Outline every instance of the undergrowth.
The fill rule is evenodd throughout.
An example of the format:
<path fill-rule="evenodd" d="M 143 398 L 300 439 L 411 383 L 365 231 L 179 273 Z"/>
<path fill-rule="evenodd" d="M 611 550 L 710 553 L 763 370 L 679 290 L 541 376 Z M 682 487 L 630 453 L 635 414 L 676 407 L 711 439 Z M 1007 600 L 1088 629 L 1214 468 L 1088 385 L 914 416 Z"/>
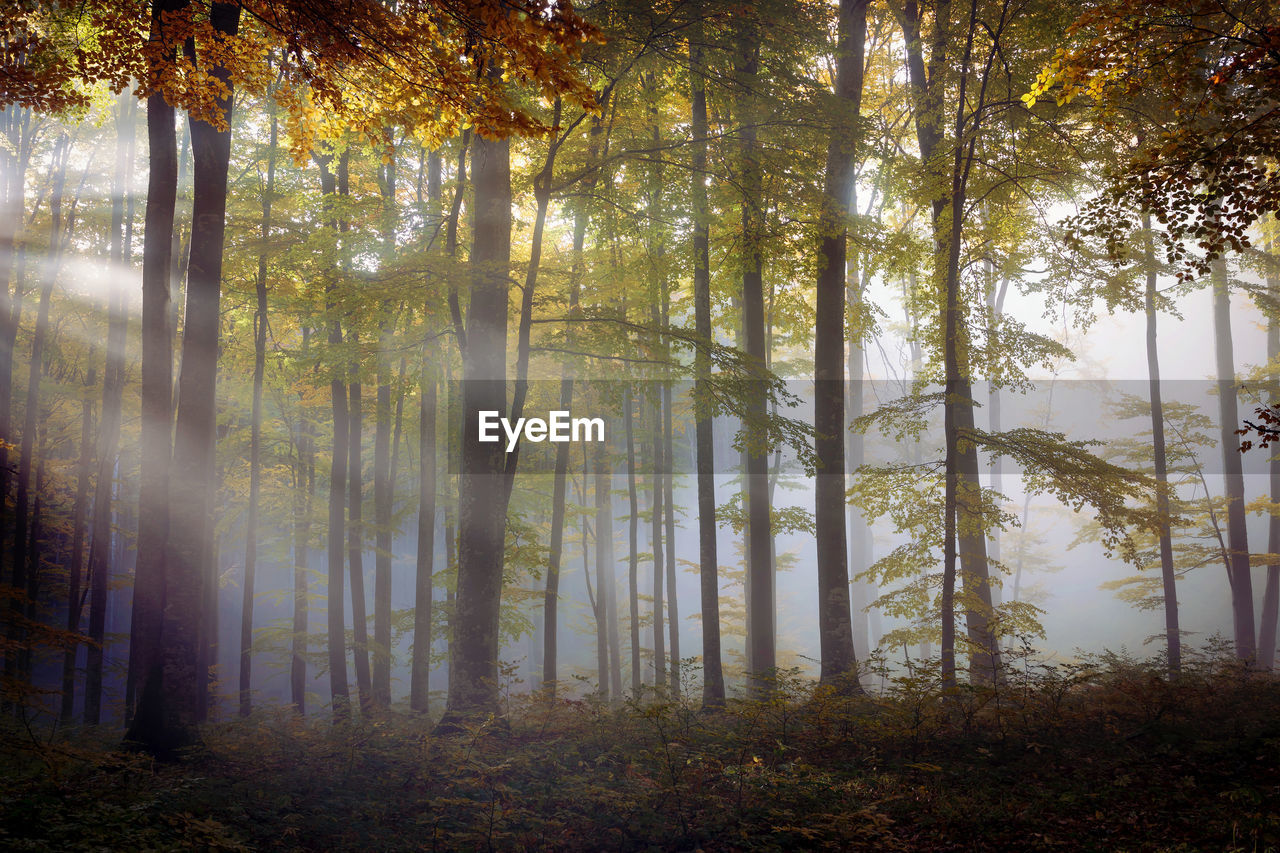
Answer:
<path fill-rule="evenodd" d="M 935 664 L 914 664 L 904 675 L 881 674 L 881 692 L 852 698 L 815 686 L 792 672 L 779 672 L 778 690 L 765 698 L 731 700 L 722 711 L 704 712 L 694 699 L 651 694 L 618 708 L 588 699 L 551 701 L 515 696 L 506 720 L 480 722 L 461 734 L 436 738 L 428 720 L 394 712 L 379 720 L 334 725 L 276 709 L 208 727 L 201 755 L 169 765 L 118 750 L 117 734 L 87 731 L 45 732 L 6 722 L 0 764 L 0 848 L 8 850 L 566 850 L 780 851 L 814 849 L 886 851 L 999 850 L 1267 851 L 1280 849 L 1280 679 L 1246 670 L 1224 656 L 1193 656 L 1178 681 L 1167 681 L 1159 662 L 1108 654 L 1069 664 L 1040 662 L 1028 653 L 1014 655 L 999 685 L 942 693 Z"/>

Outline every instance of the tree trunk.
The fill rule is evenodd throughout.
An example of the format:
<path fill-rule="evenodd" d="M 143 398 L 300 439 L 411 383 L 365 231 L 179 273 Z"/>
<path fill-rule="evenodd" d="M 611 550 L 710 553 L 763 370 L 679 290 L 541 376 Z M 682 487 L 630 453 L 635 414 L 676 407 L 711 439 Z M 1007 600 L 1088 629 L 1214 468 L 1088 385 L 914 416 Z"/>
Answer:
<path fill-rule="evenodd" d="M 394 482 L 391 469 L 392 439 L 391 373 L 390 354 L 394 336 L 393 329 L 395 324 L 391 304 L 384 304 L 378 349 L 374 465 L 375 556 L 374 581 L 374 636 L 372 686 L 374 706 L 381 711 L 389 708 L 391 701 L 391 606 Z M 390 265 L 395 255 L 395 235 L 397 222 L 396 191 L 397 171 L 394 157 L 384 166 L 381 184 L 384 209 L 384 262 Z"/>
<path fill-rule="evenodd" d="M 602 444 L 598 445 L 595 454 L 595 481 L 594 498 L 596 514 L 595 534 L 596 558 L 596 594 L 594 604 L 596 627 L 597 663 L 597 688 L 600 699 L 607 704 L 611 699 L 610 654 L 609 634 L 605 592 L 606 576 L 613 559 L 611 529 L 612 517 L 609 494 L 611 487 L 607 456 Z M 607 529 L 611 532 L 609 536 L 604 535 Z M 587 475 L 584 465 L 584 480 Z"/>
<path fill-rule="evenodd" d="M 653 643 L 654 687 L 661 690 L 666 679 L 666 659 L 664 629 L 664 558 L 662 528 L 663 502 L 662 472 L 663 468 L 663 448 L 661 434 L 661 399 L 654 387 L 651 430 L 653 466 L 651 476 L 651 516 L 650 535 L 653 566 L 653 617 L 652 621 Z"/>
<path fill-rule="evenodd" d="M 327 528 L 327 636 L 329 677 L 332 708 L 335 719 L 344 720 L 350 717 L 349 691 L 346 656 L 344 587 L 345 553 L 345 511 L 350 420 L 343 366 L 336 362 L 344 339 L 336 292 L 339 269 L 344 265 L 340 264 L 331 271 L 334 278 L 326 287 L 326 312 L 328 316 L 328 342 L 330 346 L 330 389 L 333 429 Z M 336 176 L 328 167 L 331 156 L 316 156 L 326 205 L 331 207 L 339 195 L 345 195 L 346 153 L 339 157 L 339 173 L 345 178 L 341 194 Z M 333 216 L 328 223 L 339 235 L 347 230 L 347 222 Z"/>
<path fill-rule="evenodd" d="M 306 658 L 308 650 L 309 585 L 308 580 L 312 505 L 315 479 L 314 434 L 311 419 L 300 397 L 298 408 L 298 431 L 295 476 L 293 596 L 293 615 L 291 645 L 290 690 L 291 702 L 301 716 L 306 713 Z M 304 361 L 309 355 L 311 329 L 307 317 L 303 322 L 302 355 Z"/>
<path fill-rule="evenodd" d="M 242 603 L 239 685 L 239 713 L 246 717 L 251 711 L 251 679 L 254 590 L 256 575 L 259 503 L 261 471 L 261 424 L 267 324 L 267 266 L 266 249 L 271 233 L 271 208 L 273 199 L 278 128 L 278 119 L 272 109 L 268 151 L 266 183 L 261 203 L 260 238 L 263 244 L 259 254 L 255 286 L 256 308 L 254 320 L 254 365 L 251 412 L 250 456 L 249 461 L 250 476 L 249 495 L 246 523 L 245 568 Z"/>
<path fill-rule="evenodd" d="M 634 412 L 632 387 L 629 381 L 624 387 L 623 410 L 624 429 L 627 453 L 628 499 L 628 583 L 631 660 L 631 687 L 633 697 L 640 697 L 643 683 L 643 669 L 641 657 L 638 570 L 638 516 L 639 512 L 634 431 Z"/>
<path fill-rule="evenodd" d="M 1181 656 L 1179 618 L 1174 561 L 1171 542 L 1164 419 L 1157 339 L 1157 317 L 1155 303 L 1157 281 L 1156 262 L 1149 214 L 1143 214 L 1143 246 L 1146 269 L 1145 296 L 1146 344 L 1149 379 L 1150 413 L 1152 428 L 1154 474 L 1157 482 L 1156 508 L 1159 519 L 1158 535 L 1164 602 L 1168 673 L 1172 679 L 1179 674 Z"/>
<path fill-rule="evenodd" d="M 543 660 L 542 685 L 548 696 L 555 697 L 558 680 L 558 612 L 560 569 L 563 553 L 566 490 L 570 445 L 567 441 L 557 446 L 553 483 L 551 533 L 543 617 Z M 580 205 L 575 210 L 573 234 L 573 256 L 569 300 L 569 315 L 573 318 L 578 312 L 587 216 L 584 206 Z M 559 410 L 570 411 L 572 407 L 574 379 L 571 367 L 566 363 L 562 369 Z M 571 324 L 566 332 L 568 347 L 572 348 L 573 332 Z"/>
<path fill-rule="evenodd" d="M 349 414 L 350 422 L 348 452 L 348 549 L 350 592 L 352 612 L 354 666 L 361 713 L 367 716 L 372 710 L 372 685 L 368 651 L 368 624 L 363 567 L 363 524 L 362 517 L 363 495 L 362 460 L 362 384 L 357 380 L 349 384 Z M 347 340 L 354 350 L 358 341 L 355 330 L 348 329 Z"/>
<path fill-rule="evenodd" d="M 746 354 L 754 370 L 766 371 L 766 356 L 762 252 L 764 213 L 762 206 L 762 171 L 757 130 L 756 90 L 759 59 L 758 22 L 749 17 L 742 20 L 735 71 L 739 88 L 738 98 L 742 200 L 742 319 Z M 757 694 L 771 690 L 775 675 L 774 599 L 772 594 L 771 523 L 768 495 L 768 447 L 752 447 L 744 454 L 747 497 L 746 531 L 749 541 L 747 556 L 747 578 L 751 593 L 748 605 L 748 620 L 751 689 Z M 748 382 L 744 407 L 748 429 L 759 436 L 767 417 L 765 380 L 761 378 Z"/>
<path fill-rule="evenodd" d="M 837 114 L 828 146 L 824 195 L 820 226 L 821 239 L 814 341 L 815 411 L 815 447 L 818 464 L 815 491 L 815 520 L 819 590 L 819 624 L 822 683 L 860 693 L 849 603 L 850 586 L 845 519 L 845 411 L 844 340 L 847 235 L 863 77 L 863 59 L 866 30 L 866 0 L 840 0 L 835 94 Z"/>
<path fill-rule="evenodd" d="M 198 741 L 196 727 L 206 707 L 206 672 L 201 669 L 205 631 L 205 608 L 212 547 L 212 497 L 214 462 L 217 348 L 220 316 L 220 290 L 232 116 L 232 87 L 229 73 L 219 65 L 208 70 L 226 86 L 227 96 L 216 103 L 228 127 L 220 129 L 206 121 L 191 121 L 194 168 L 193 223 L 171 483 L 168 505 L 171 530 L 164 547 L 160 671 L 153 667 L 144 675 L 140 709 L 136 720 L 148 720 L 151 725 L 137 726 L 134 733 L 152 752 L 169 753 Z M 233 37 L 239 26 L 240 6 L 217 2 L 211 6 L 210 19 L 215 31 Z"/>
<path fill-rule="evenodd" d="M 1245 500 L 1241 456 L 1235 434 L 1239 421 L 1238 414 L 1227 272 L 1225 262 L 1220 259 L 1213 263 L 1211 272 L 1220 429 L 1220 443 L 1223 455 L 1227 504 L 1228 576 L 1231 592 L 1236 657 L 1252 665 L 1256 663 L 1257 651 L 1249 551 L 1247 541 Z"/>
<path fill-rule="evenodd" d="M 169 527 L 169 474 L 171 459 L 173 355 L 173 331 L 170 325 L 170 270 L 178 167 L 174 109 L 157 93 L 147 98 L 146 109 L 150 161 L 145 216 L 142 279 L 142 323 L 140 464 L 137 551 L 131 619 L 128 683 L 137 686 L 126 691 L 135 700 L 128 710 L 131 720 L 127 739 L 142 742 L 164 724 L 159 715 L 162 690 L 161 630 L 165 576 L 164 554 Z M 188 0 L 154 0 L 152 41 L 160 39 L 162 15 L 183 8 Z M 91 552 L 91 572 L 106 568 L 109 544 L 104 534 L 98 561 Z M 86 706 L 86 721 L 91 720 L 90 708 Z M 87 701 L 95 692 L 87 687 Z"/>
<path fill-rule="evenodd" d="M 474 241 L 471 256 L 472 277 L 463 366 L 463 382 L 458 570 L 447 708 L 442 727 L 446 729 L 466 718 L 498 712 L 499 621 L 505 548 L 506 488 L 504 449 L 500 442 L 480 443 L 478 431 L 479 412 L 505 410 L 508 286 L 512 219 L 509 140 L 476 139 L 472 156 L 475 193 Z"/>
<path fill-rule="evenodd" d="M 92 445 L 93 433 L 93 412 L 91 391 L 96 384 L 96 367 L 91 364 L 87 370 L 82 404 L 80 448 L 76 494 L 73 513 L 71 558 L 68 568 L 67 629 L 70 634 L 78 634 L 82 610 L 82 595 L 81 591 L 86 517 L 93 457 Z M 71 722 L 74 711 L 75 668 L 78 645 L 73 645 L 64 653 L 60 718 L 60 723 L 66 725 Z M 89 354 L 90 361 L 94 356 L 96 348 L 91 343 Z"/>
<path fill-rule="evenodd" d="M 11 298 L 8 285 L 15 265 L 14 259 L 25 250 L 19 238 L 25 215 L 25 181 L 34 143 L 32 111 L 11 103 L 0 112 L 0 128 L 5 144 L 0 145 L 0 553 L 13 553 L 4 543 L 9 526 L 6 520 L 11 470 L 9 450 L 14 441 L 11 415 L 14 347 L 22 310 L 21 273 L 17 278 Z M 11 646 L 5 657 L 6 674 L 15 674 L 17 648 Z M 9 606 L 16 610 L 21 605 L 15 598 Z M 7 708 L 9 704 L 6 699 L 2 704 Z M 17 629 L 11 623 L 10 632 Z"/>
<path fill-rule="evenodd" d="M 691 192 L 693 229 L 693 274 L 695 331 L 699 344 L 694 354 L 695 384 L 695 426 L 699 553 L 700 604 L 702 621 L 703 705 L 709 708 L 722 707 L 725 699 L 720 630 L 717 531 L 715 517 L 714 434 L 708 394 L 711 371 L 709 347 L 713 342 L 711 315 L 709 258 L 709 207 L 706 188 L 708 135 L 705 71 L 703 65 L 702 25 L 699 17 L 690 36 L 691 124 L 693 140 Z"/>
<path fill-rule="evenodd" d="M 172 441 L 173 329 L 170 324 L 172 235 L 174 226 L 178 165 L 174 109 L 157 93 L 147 97 L 147 127 L 150 159 L 145 217 L 142 280 L 142 325 L 140 462 L 137 549 L 130 636 L 130 650 L 127 694 L 135 700 L 129 706 L 131 721 L 127 739 L 142 742 L 146 731 L 155 731 L 163 724 L 159 716 L 161 696 L 161 631 L 165 576 L 164 554 L 169 528 L 169 479 Z M 162 14 L 183 9 L 188 0 L 154 0 L 152 41 L 159 39 Z"/>
<path fill-rule="evenodd" d="M 1268 672 L 1274 668 L 1277 648 L 1277 623 L 1280 616 L 1280 561 L 1268 564 L 1263 598 L 1259 634 L 1259 667 Z M 1280 356 L 1280 321 L 1274 301 L 1268 314 L 1267 349 L 1269 369 L 1268 386 L 1269 398 L 1273 401 L 1280 400 L 1280 386 L 1275 375 L 1275 366 Z M 1268 520 L 1268 552 L 1273 555 L 1280 553 L 1280 513 L 1273 509 Z M 1274 455 L 1269 463 L 1269 490 L 1272 502 L 1280 501 L 1280 459 Z M 1266 280 L 1267 292 L 1272 300 L 1280 299 L 1280 277 L 1273 266 L 1268 269 Z M 1274 243 L 1268 240 L 1267 249 L 1270 263 L 1277 261 L 1272 253 Z"/>
<path fill-rule="evenodd" d="M 424 362 L 421 380 L 419 420 L 419 496 L 415 596 L 414 641 L 411 665 L 410 705 L 413 710 L 423 713 L 429 711 L 429 680 L 431 663 L 432 613 L 436 500 L 436 433 L 437 379 Z"/>
<path fill-rule="evenodd" d="M 50 167 L 50 200 L 51 222 L 47 263 L 43 265 L 36 324 L 32 339 L 17 475 L 13 559 L 13 589 L 27 598 L 14 600 L 16 614 L 30 614 L 35 602 L 30 592 L 35 576 L 31 566 L 33 553 L 32 518 L 32 473 L 40 411 L 40 388 L 45 344 L 49 331 L 50 304 L 57 273 L 57 260 L 63 241 L 63 194 L 71 140 L 65 132 L 55 141 Z M 17 677 L 23 684 L 30 684 L 29 666 L 31 646 L 19 622 L 15 620 L 10 626 L 9 639 L 20 650 L 17 659 L 6 658 L 6 674 Z"/>

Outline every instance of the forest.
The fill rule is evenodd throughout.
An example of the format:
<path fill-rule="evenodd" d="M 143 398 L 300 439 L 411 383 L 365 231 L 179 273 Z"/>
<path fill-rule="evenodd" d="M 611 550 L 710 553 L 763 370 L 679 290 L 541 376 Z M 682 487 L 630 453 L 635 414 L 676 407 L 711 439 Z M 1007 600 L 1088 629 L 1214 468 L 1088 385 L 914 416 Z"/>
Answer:
<path fill-rule="evenodd" d="M 13 850 L 1280 850 L 1280 205 L 1280 5 L 1270 0 L 217 0 L 7 0 L 0 15 L 0 847 Z"/>

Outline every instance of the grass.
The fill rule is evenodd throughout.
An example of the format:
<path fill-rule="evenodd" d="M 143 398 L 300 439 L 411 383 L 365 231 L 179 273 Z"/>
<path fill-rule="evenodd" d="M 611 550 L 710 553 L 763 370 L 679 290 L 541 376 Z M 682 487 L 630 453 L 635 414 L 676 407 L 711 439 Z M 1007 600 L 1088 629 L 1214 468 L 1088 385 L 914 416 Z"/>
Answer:
<path fill-rule="evenodd" d="M 488 721 L 447 739 L 431 735 L 429 721 L 402 714 L 337 726 L 275 709 L 207 728 L 202 753 L 169 765 L 117 750 L 116 733 L 41 732 L 10 723 L 0 733 L 0 848 L 8 850 L 427 850 L 704 851 L 873 850 L 1263 851 L 1280 849 L 1280 678 L 1247 671 L 1224 657 L 1196 658 L 1176 683 L 1163 678 L 1159 663 L 1108 655 L 1070 665 L 1037 664 L 1026 654 L 1009 666 L 1003 684 L 944 695 L 929 664 L 889 680 L 880 696 L 849 699 L 818 688 L 791 672 L 781 673 L 778 693 L 765 701 L 732 700 L 722 712 L 703 713 L 695 703 L 657 695 L 619 708 L 588 700 L 517 699 L 501 725 Z"/>

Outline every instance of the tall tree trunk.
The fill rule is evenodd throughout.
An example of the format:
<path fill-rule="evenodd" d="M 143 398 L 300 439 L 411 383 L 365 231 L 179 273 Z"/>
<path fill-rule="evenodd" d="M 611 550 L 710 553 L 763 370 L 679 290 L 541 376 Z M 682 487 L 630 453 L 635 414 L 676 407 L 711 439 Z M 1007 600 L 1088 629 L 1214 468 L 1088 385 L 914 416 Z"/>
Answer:
<path fill-rule="evenodd" d="M 639 510 L 636 467 L 636 451 L 634 433 L 634 412 L 632 387 L 629 382 L 624 386 L 623 410 L 624 430 L 627 455 L 628 511 L 628 589 L 631 662 L 631 688 L 633 697 L 639 697 L 643 684 L 643 668 L 641 655 L 638 571 L 638 532 Z"/>
<path fill-rule="evenodd" d="M 298 408 L 298 431 L 295 476 L 293 595 L 293 615 L 291 645 L 290 690 L 291 701 L 300 715 L 305 714 L 306 680 L 306 660 L 308 649 L 309 593 L 309 560 L 312 506 L 315 479 L 314 434 L 311 420 L 304 403 L 300 397 Z M 311 331 L 310 321 L 308 317 L 303 323 L 302 356 L 304 360 L 309 356 Z"/>
<path fill-rule="evenodd" d="M 363 547 L 364 543 L 362 513 L 363 500 L 362 453 L 363 446 L 362 435 L 363 416 L 361 383 L 357 379 L 349 384 L 349 414 L 350 422 L 348 452 L 348 550 L 350 590 L 352 613 L 354 668 L 361 712 L 365 716 L 372 712 L 372 685 L 368 651 L 368 621 L 363 566 Z M 348 329 L 347 340 L 354 350 L 358 340 L 354 329 Z"/>
<path fill-rule="evenodd" d="M 847 235 L 863 77 L 863 60 L 866 29 L 866 0 L 840 0 L 835 98 L 836 117 L 827 151 L 825 186 L 820 226 L 821 239 L 814 340 L 815 412 L 815 447 L 819 470 L 816 477 L 815 520 L 819 590 L 819 623 L 822 682 L 860 693 L 849 603 L 850 586 L 845 519 L 845 413 L 844 338 Z"/>
<path fill-rule="evenodd" d="M 50 167 L 50 203 L 51 221 L 47 259 L 42 268 L 37 318 L 32 340 L 17 474 L 13 558 L 13 589 L 26 595 L 25 602 L 14 599 L 18 613 L 30 615 L 35 602 L 30 592 L 36 575 L 31 569 L 33 553 L 31 492 L 38 423 L 40 419 L 40 386 L 43 364 L 43 351 L 48 334 L 50 305 L 57 274 L 58 260 L 63 240 L 63 197 L 67 164 L 71 148 L 71 138 L 63 132 L 55 142 Z M 16 620 L 10 626 L 9 640 L 21 649 L 14 668 L 9 668 L 10 658 L 6 658 L 6 674 L 29 684 L 30 645 L 23 628 Z"/>
<path fill-rule="evenodd" d="M 67 630 L 73 635 L 79 632 L 82 610 L 82 595 L 81 591 L 86 517 L 93 458 L 93 412 L 91 391 L 96 385 L 96 367 L 90 363 L 86 373 L 81 416 L 80 457 L 78 466 L 76 494 L 73 513 L 71 558 L 68 567 Z M 64 654 L 61 691 L 60 723 L 64 725 L 71 723 L 74 711 L 75 668 L 78 645 L 72 645 Z M 94 357 L 96 347 L 90 344 L 89 359 Z"/>
<path fill-rule="evenodd" d="M 949 176 L 943 169 L 944 159 L 939 156 L 944 122 L 944 71 L 949 60 L 950 20 L 934 22 L 928 68 L 923 57 L 919 18 L 915 0 L 909 0 L 897 12 L 906 43 L 908 75 L 913 94 L 916 132 L 922 160 L 948 192 L 933 200 L 932 221 L 940 325 L 944 337 L 945 433 L 946 459 L 945 463 L 942 619 L 942 674 L 944 687 L 955 686 L 954 601 L 957 557 L 960 564 L 967 601 L 966 616 L 971 678 L 977 684 L 991 683 L 999 676 L 999 652 L 991 626 L 991 599 L 976 446 L 959 438 L 974 431 L 973 396 L 968 369 L 966 316 L 959 302 L 960 262 L 969 167 L 973 161 L 988 63 L 982 91 L 972 114 L 966 98 L 978 12 L 976 0 L 969 4 L 968 23 L 958 70 L 953 147 Z"/>
<path fill-rule="evenodd" d="M 652 440 L 651 507 L 650 539 L 653 565 L 653 616 L 652 620 L 653 644 L 654 687 L 661 690 L 666 680 L 666 659 L 664 629 L 664 558 L 662 528 L 663 504 L 664 493 L 662 485 L 663 449 L 661 434 L 661 399 L 655 387 L 653 393 L 651 433 Z"/>
<path fill-rule="evenodd" d="M 741 21 L 735 71 L 739 89 L 738 100 L 742 202 L 742 319 L 746 354 L 754 371 L 766 371 L 766 356 L 762 248 L 764 233 L 764 212 L 762 206 L 762 174 L 757 128 L 756 91 L 760 50 L 758 22 L 748 15 Z M 747 555 L 747 578 L 751 592 L 747 616 L 748 621 L 751 689 L 757 694 L 772 689 L 775 666 L 774 605 L 772 580 L 771 523 L 768 495 L 768 466 L 767 447 L 752 447 L 745 454 L 745 478 L 747 490 L 746 530 L 749 540 Z M 761 377 L 748 383 L 744 408 L 748 430 L 760 435 L 767 417 L 765 380 Z"/>
<path fill-rule="evenodd" d="M 104 648 L 109 582 L 111 571 L 110 547 L 112 539 L 112 494 L 121 427 L 128 319 L 125 289 L 117 282 L 111 285 L 108 296 L 108 328 L 103 380 L 102 412 L 98 435 L 97 470 L 93 502 L 92 536 L 90 540 L 88 565 L 89 603 L 89 639 L 85 685 L 85 722 L 91 726 L 100 722 Z M 131 189 L 134 163 L 136 102 L 131 94 L 123 93 L 117 126 L 118 144 L 115 189 L 113 193 L 109 258 L 122 269 L 129 262 L 133 214 Z"/>
<path fill-rule="evenodd" d="M 1274 668 L 1277 648 L 1277 623 L 1280 616 L 1280 561 L 1268 563 L 1262 606 L 1259 634 L 1259 667 L 1268 672 Z M 1276 379 L 1275 366 L 1280 357 L 1280 320 L 1274 300 L 1280 299 L 1280 278 L 1275 269 L 1276 258 L 1272 252 L 1275 241 L 1267 240 L 1268 261 L 1274 266 L 1269 267 L 1266 278 L 1267 292 L 1273 301 L 1268 314 L 1267 341 L 1269 398 L 1273 401 L 1280 399 L 1280 383 Z M 1268 522 L 1268 554 L 1280 554 L 1280 512 L 1272 510 Z M 1280 459 L 1274 455 L 1269 463 L 1269 490 L 1272 502 L 1280 501 Z"/>
<path fill-rule="evenodd" d="M 543 615 L 543 660 L 542 685 L 548 695 L 554 697 L 557 689 L 558 675 L 558 613 L 560 570 L 563 553 L 566 490 L 569 462 L 570 443 L 566 442 L 557 446 L 553 483 L 551 534 Z M 579 203 L 574 212 L 572 263 L 569 302 L 569 313 L 571 318 L 578 314 L 587 216 L 585 207 Z M 570 411 L 573 403 L 574 375 L 571 367 L 567 362 L 562 369 L 559 410 Z M 572 349 L 573 329 L 571 324 L 567 331 L 568 347 Z"/>
<path fill-rule="evenodd" d="M 393 342 L 395 322 L 391 305 L 387 303 L 382 306 L 383 315 L 378 347 L 374 463 L 375 556 L 374 581 L 374 630 L 372 692 L 374 706 L 381 710 L 389 708 L 391 700 L 391 602 L 394 484 L 391 462 L 392 417 L 390 352 Z M 385 165 L 381 182 L 384 210 L 384 263 L 390 265 L 395 255 L 395 236 L 397 223 L 396 190 L 397 173 L 394 155 L 389 163 Z"/>
<path fill-rule="evenodd" d="M 1158 536 L 1164 603 L 1168 671 L 1171 678 L 1179 675 L 1181 658 L 1179 618 L 1174 562 L 1171 541 L 1164 420 L 1157 337 L 1157 318 L 1155 301 L 1157 282 L 1156 262 L 1149 214 L 1143 214 L 1143 246 L 1146 269 L 1145 298 L 1146 345 L 1149 380 L 1150 412 L 1152 431 L 1154 472 L 1157 483 L 1156 507 L 1159 518 Z"/>
<path fill-rule="evenodd" d="M 596 514 L 595 532 L 596 560 L 596 585 L 597 593 L 593 602 L 596 626 L 597 666 L 597 691 L 601 700 L 607 703 L 611 700 L 610 653 L 608 622 L 605 591 L 606 572 L 612 565 L 612 537 L 604 535 L 607 527 L 611 533 L 610 481 L 607 454 L 602 445 L 598 445 L 595 454 L 595 478 L 594 499 Z M 587 475 L 584 464 L 584 481 Z M 590 594 L 588 574 L 588 593 Z"/>
<path fill-rule="evenodd" d="M 461 459 L 458 569 L 447 709 L 442 725 L 446 729 L 466 717 L 498 712 L 499 619 L 505 550 L 506 488 L 504 449 L 500 442 L 480 443 L 478 429 L 479 412 L 505 410 L 508 285 L 511 237 L 510 141 L 476 138 L 472 157 L 475 194 L 474 242 L 471 257 L 472 277 L 463 366 Z"/>
<path fill-rule="evenodd" d="M 330 363 L 330 394 L 332 411 L 333 435 L 329 482 L 327 537 L 327 636 L 329 678 L 332 709 L 335 719 L 344 720 L 350 717 L 349 691 L 346 656 L 344 591 L 345 550 L 345 511 L 350 421 L 346 386 L 341 365 Z M 345 264 L 340 264 L 330 272 L 334 277 L 326 287 L 326 312 L 328 316 L 328 342 L 330 346 L 330 359 L 337 359 L 343 340 L 341 317 L 339 312 L 336 280 Z M 348 155 L 345 151 L 340 156 L 339 174 L 344 177 L 344 185 L 340 193 L 336 176 L 328 167 L 331 155 L 317 157 L 326 206 L 332 206 L 340 194 L 346 196 L 345 177 L 347 173 L 345 162 Z M 340 234 L 346 231 L 346 221 L 333 216 L 328 224 Z"/>
<path fill-rule="evenodd" d="M 1247 541 L 1245 499 L 1241 457 L 1235 435 L 1235 428 L 1239 424 L 1230 313 L 1230 301 L 1225 261 L 1214 261 L 1211 271 L 1220 430 L 1220 443 L 1223 455 L 1227 508 L 1228 576 L 1231 592 L 1236 657 L 1252 665 L 1256 663 L 1257 651 L 1249 551 Z"/>
<path fill-rule="evenodd" d="M 436 501 L 436 433 L 437 379 L 425 362 L 421 378 L 419 420 L 419 497 L 415 597 L 414 642 L 411 665 L 410 705 L 413 710 L 423 713 L 429 711 L 429 681 L 431 662 L 432 612 Z"/>
<path fill-rule="evenodd" d="M 217 348 L 220 314 L 220 288 L 232 117 L 232 86 L 228 70 L 216 64 L 208 71 L 225 85 L 228 94 L 215 104 L 226 126 L 223 130 L 204 120 L 191 120 L 194 171 L 193 222 L 182 359 L 168 507 L 170 526 L 161 567 L 163 606 L 160 630 L 160 667 L 151 666 L 143 675 L 141 704 L 132 734 L 153 752 L 167 753 L 197 742 L 196 727 L 206 706 L 206 671 L 202 670 L 205 610 L 212 546 L 212 497 L 214 462 Z M 214 31 L 233 38 L 239 28 L 240 6 L 214 2 L 209 13 Z M 194 45 L 188 44 L 188 52 L 194 62 Z"/>
<path fill-rule="evenodd" d="M 664 471 L 662 475 L 666 558 L 666 577 L 670 665 L 668 672 L 669 688 L 673 697 L 680 694 L 680 670 L 679 613 L 676 583 L 678 578 L 676 573 L 673 469 L 672 389 L 669 381 L 664 383 L 662 390 L 663 406 L 662 440 L 663 444 Z M 664 310 L 664 326 L 667 317 Z"/>
<path fill-rule="evenodd" d="M 267 247 L 271 233 L 271 213 L 274 189 L 276 155 L 278 136 L 278 118 L 272 108 L 269 138 L 266 181 L 261 204 L 260 236 L 262 247 L 259 253 L 255 285 L 256 305 L 254 320 L 254 368 L 252 384 L 251 425 L 249 469 L 250 473 L 249 498 L 246 523 L 245 563 L 241 623 L 239 686 L 239 713 L 245 717 L 251 712 L 251 679 L 254 590 L 256 578 L 258 526 L 261 468 L 261 422 L 268 314 L 267 291 Z"/>
<path fill-rule="evenodd" d="M 725 698 L 720 632 L 717 533 L 715 517 L 714 434 L 708 394 L 711 371 L 709 348 L 713 342 L 711 315 L 709 258 L 709 207 L 706 190 L 708 125 L 705 72 L 703 65 L 703 28 L 699 17 L 689 38 L 689 58 L 691 86 L 691 125 L 693 140 L 691 192 L 693 229 L 693 272 L 695 331 L 699 344 L 694 355 L 695 381 L 695 426 L 699 554 L 700 606 L 702 621 L 703 703 L 708 709 L 723 706 Z"/>
<path fill-rule="evenodd" d="M 6 547 L 5 536 L 9 529 L 7 518 L 11 466 L 8 449 L 14 442 L 11 417 L 14 347 L 22 309 L 21 274 L 16 277 L 12 298 L 8 289 L 15 265 L 15 258 L 25 251 L 19 237 L 25 217 L 25 182 L 33 147 L 33 115 L 31 110 L 11 104 L 0 111 L 0 128 L 5 144 L 0 145 L 0 554 L 12 554 L 12 549 Z M 5 673 L 13 675 L 16 664 L 16 648 L 11 646 L 5 657 Z M 0 560 L 0 579 L 4 579 L 3 560 Z M 10 605 L 14 610 L 21 606 L 15 598 Z M 12 623 L 9 631 L 17 630 Z"/>

